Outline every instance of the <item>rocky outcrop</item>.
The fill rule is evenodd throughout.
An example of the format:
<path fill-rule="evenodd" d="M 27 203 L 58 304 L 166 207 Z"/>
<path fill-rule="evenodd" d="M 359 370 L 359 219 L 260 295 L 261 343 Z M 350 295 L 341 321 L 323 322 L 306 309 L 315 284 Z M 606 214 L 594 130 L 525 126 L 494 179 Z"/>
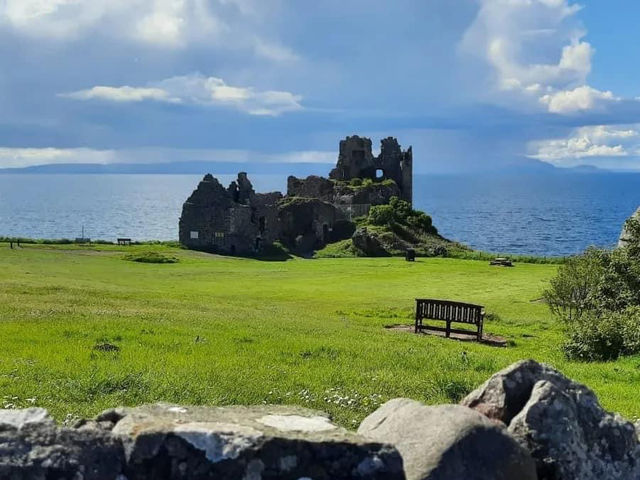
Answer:
<path fill-rule="evenodd" d="M 539 478 L 553 480 L 640 479 L 640 448 L 633 424 L 616 415 L 607 412 L 600 406 L 594 393 L 586 387 L 569 379 L 551 367 L 530 360 L 520 362 L 495 374 L 483 385 L 463 400 L 462 404 L 483 414 L 489 418 L 506 425 L 509 433 L 524 447 L 530 451 L 535 460 Z"/>
<path fill-rule="evenodd" d="M 384 256 L 389 256 L 389 254 L 379 240 L 377 236 L 372 233 L 365 227 L 361 227 L 356 230 L 352 236 L 352 241 L 355 248 L 356 248 L 367 256 L 377 257 Z"/>
<path fill-rule="evenodd" d="M 618 245 L 619 248 L 625 247 L 629 239 L 630 234 L 627 228 L 627 225 L 625 221 L 625 225 L 624 225 L 621 233 L 619 238 Z M 630 218 L 630 219 L 634 219 L 636 220 L 640 219 L 640 208 L 638 208 Z"/>
<path fill-rule="evenodd" d="M 372 440 L 389 442 L 395 445 L 402 456 L 407 480 L 436 480 L 459 479 L 492 480 L 536 480 L 535 464 L 530 454 L 502 429 L 482 415 L 470 409 L 456 405 L 426 406 L 416 401 L 405 399 L 395 399 L 386 403 L 361 423 L 358 433 Z"/>
<path fill-rule="evenodd" d="M 336 426 L 322 413 L 295 407 L 232 407 L 216 408 L 155 405 L 128 409 L 111 410 L 75 429 L 57 428 L 45 412 L 39 409 L 26 411 L 0 411 L 0 478 L 48 480 L 77 479 L 116 480 L 214 479 L 223 480 L 295 479 L 310 478 L 321 480 L 342 479 L 404 479 L 401 457 L 394 448 L 383 442 L 370 441 Z"/>

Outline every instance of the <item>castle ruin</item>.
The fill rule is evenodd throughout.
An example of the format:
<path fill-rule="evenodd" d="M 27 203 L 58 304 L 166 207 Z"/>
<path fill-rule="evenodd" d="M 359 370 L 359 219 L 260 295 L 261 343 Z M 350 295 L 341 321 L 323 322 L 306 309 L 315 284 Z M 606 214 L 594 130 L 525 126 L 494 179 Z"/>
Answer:
<path fill-rule="evenodd" d="M 237 179 L 226 188 L 211 174 L 207 174 L 184 204 L 179 224 L 180 243 L 190 248 L 232 255 L 256 255 L 277 241 L 295 253 L 306 254 L 333 242 L 348 238 L 355 232 L 354 217 L 367 215 L 371 206 L 385 204 L 395 196 L 412 203 L 412 148 L 403 151 L 395 138 L 382 139 L 380 155 L 373 157 L 371 139 L 352 135 L 341 141 L 338 161 L 328 178 L 313 176 L 301 179 L 292 176 L 288 178 L 286 196 L 279 192 L 256 193 L 246 173 L 239 173 Z"/>

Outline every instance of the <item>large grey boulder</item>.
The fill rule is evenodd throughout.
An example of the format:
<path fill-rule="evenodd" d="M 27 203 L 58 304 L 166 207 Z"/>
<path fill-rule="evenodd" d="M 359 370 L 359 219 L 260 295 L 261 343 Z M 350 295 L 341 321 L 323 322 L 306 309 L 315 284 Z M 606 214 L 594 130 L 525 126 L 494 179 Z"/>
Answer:
<path fill-rule="evenodd" d="M 387 252 L 377 236 L 368 231 L 366 227 L 361 227 L 356 230 L 352 236 L 352 241 L 354 246 L 368 256 L 376 257 L 383 256 L 389 256 L 389 253 Z"/>
<path fill-rule="evenodd" d="M 395 449 L 385 443 L 366 440 L 335 425 L 322 413 L 296 407 L 183 407 L 160 404 L 104 413 L 96 420 L 114 422 L 112 433 L 123 442 L 127 465 L 126 474 L 129 479 L 148 480 L 205 478 L 251 480 L 311 478 L 315 480 L 344 479 L 404 479 L 401 457 Z"/>
<path fill-rule="evenodd" d="M 482 415 L 468 408 L 456 405 L 426 406 L 416 401 L 405 399 L 395 399 L 386 403 L 361 423 L 358 433 L 373 440 L 389 442 L 396 446 L 402 456 L 408 480 L 536 480 L 535 464 L 528 452 L 523 448 L 500 427 Z"/>
<path fill-rule="evenodd" d="M 493 375 L 487 382 L 463 400 L 462 404 L 477 410 L 497 422 L 502 422 L 508 426 L 508 430 L 519 443 L 530 451 L 535 460 L 539 479 L 570 480 L 640 479 L 640 448 L 633 424 L 614 414 L 606 412 L 599 404 L 596 396 L 590 389 L 569 379 L 551 367 L 529 359 L 515 364 Z"/>
<path fill-rule="evenodd" d="M 460 404 L 476 410 L 493 420 L 499 421 L 506 425 L 520 412 L 529 400 L 533 387 L 537 381 L 544 380 L 551 381 L 564 389 L 587 388 L 572 381 L 548 365 L 539 363 L 533 360 L 525 360 L 516 363 L 498 372 L 489 378 L 485 383 L 462 400 Z"/>
<path fill-rule="evenodd" d="M 121 444 L 112 438 L 109 432 L 98 429 L 82 429 L 58 428 L 45 409 L 34 408 L 22 410 L 0 410 L 0 479 L 23 480 L 116 480 L 123 471 L 124 455 Z"/>

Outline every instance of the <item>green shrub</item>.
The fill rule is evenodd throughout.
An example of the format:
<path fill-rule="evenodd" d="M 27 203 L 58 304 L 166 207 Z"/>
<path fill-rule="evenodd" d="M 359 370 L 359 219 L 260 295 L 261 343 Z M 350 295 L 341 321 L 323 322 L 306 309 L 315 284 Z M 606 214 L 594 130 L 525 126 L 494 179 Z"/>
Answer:
<path fill-rule="evenodd" d="M 631 257 L 627 249 L 618 249 L 612 252 L 590 248 L 582 255 L 570 258 L 560 267 L 556 276 L 551 281 L 550 288 L 544 292 L 544 297 L 552 312 L 566 322 L 578 321 L 585 312 L 619 312 L 631 306 L 640 306 L 640 261 Z"/>
<path fill-rule="evenodd" d="M 395 223 L 408 226 L 420 232 L 430 234 L 437 234 L 437 229 L 433 227 L 431 217 L 420 211 L 413 210 L 410 203 L 393 196 L 388 205 L 383 205 L 373 206 L 370 210 L 368 218 L 368 223 L 372 225 L 385 226 L 391 226 Z"/>
<path fill-rule="evenodd" d="M 388 187 L 396 185 L 396 182 L 392 179 L 388 178 L 390 179 L 385 179 L 380 182 L 379 183 L 384 186 L 388 186 Z"/>
<path fill-rule="evenodd" d="M 640 307 L 631 307 L 622 312 L 610 312 L 599 314 L 590 312 L 568 326 L 566 338 L 563 348 L 565 354 L 569 359 L 585 361 L 601 361 L 614 360 L 623 355 L 632 355 L 640 352 Z"/>
<path fill-rule="evenodd" d="M 640 218 L 633 216 L 626 221 L 625 226 L 625 230 L 627 234 L 625 240 L 625 245 L 624 250 L 626 250 L 631 258 L 640 259 Z"/>
<path fill-rule="evenodd" d="M 550 288 L 544 292 L 544 298 L 552 312 L 565 323 L 566 337 L 563 348 L 567 358 L 588 361 L 614 359 L 621 355 L 626 355 L 640 352 L 640 243 L 635 235 L 640 231 L 631 229 L 631 240 L 625 248 L 608 251 L 591 248 L 581 255 L 569 259 L 559 267 L 556 277 L 551 280 Z M 627 222 L 628 227 L 634 224 Z"/>
<path fill-rule="evenodd" d="M 147 251 L 145 252 L 140 252 L 128 254 L 124 256 L 125 260 L 141 263 L 168 264 L 176 263 L 179 261 L 177 257 L 169 256 L 153 251 Z"/>
<path fill-rule="evenodd" d="M 370 224 L 382 226 L 387 225 L 394 221 L 394 212 L 391 205 L 379 205 L 371 207 L 369 214 L 368 221 Z"/>
<path fill-rule="evenodd" d="M 354 187 L 358 187 L 362 185 L 363 181 L 361 178 L 354 178 L 350 180 L 350 185 Z"/>

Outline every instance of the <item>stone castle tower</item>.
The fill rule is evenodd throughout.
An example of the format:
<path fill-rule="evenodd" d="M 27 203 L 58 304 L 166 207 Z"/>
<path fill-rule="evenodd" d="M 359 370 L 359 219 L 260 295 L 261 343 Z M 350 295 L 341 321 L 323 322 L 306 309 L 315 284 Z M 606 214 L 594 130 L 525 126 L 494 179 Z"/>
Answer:
<path fill-rule="evenodd" d="M 379 180 L 391 179 L 396 183 L 401 193 L 401 198 L 411 204 L 413 199 L 412 192 L 413 177 L 412 158 L 412 150 L 410 146 L 406 151 L 402 150 L 396 138 L 390 137 L 381 140 L 381 154 L 374 158 L 372 151 L 372 144 L 371 139 L 354 135 L 340 141 L 338 163 L 329 175 L 332 180 L 347 181 L 356 178 Z"/>

